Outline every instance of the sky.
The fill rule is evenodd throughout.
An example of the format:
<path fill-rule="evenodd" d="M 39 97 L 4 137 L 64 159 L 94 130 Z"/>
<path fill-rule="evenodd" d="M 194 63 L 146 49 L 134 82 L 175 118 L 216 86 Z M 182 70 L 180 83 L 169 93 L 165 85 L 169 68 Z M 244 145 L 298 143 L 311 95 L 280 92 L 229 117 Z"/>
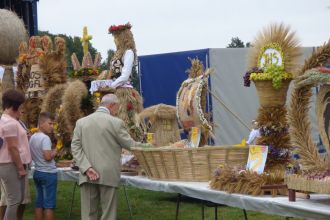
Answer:
<path fill-rule="evenodd" d="M 48 31 L 54 34 L 63 34 L 81 37 L 83 26 L 87 26 L 89 34 L 93 36 L 92 45 L 106 58 L 107 49 L 115 49 L 113 38 L 108 32 L 109 25 L 131 23 L 137 49 L 138 55 L 146 55 L 182 51 L 209 48 L 225 48 L 230 42 L 232 37 L 238 37 L 245 42 L 250 42 L 260 30 L 271 23 L 282 22 L 291 26 L 292 30 L 296 32 L 302 46 L 319 46 L 330 39 L 330 0 L 206 0 L 82 0 L 38 0 L 38 20 L 39 30 Z"/>

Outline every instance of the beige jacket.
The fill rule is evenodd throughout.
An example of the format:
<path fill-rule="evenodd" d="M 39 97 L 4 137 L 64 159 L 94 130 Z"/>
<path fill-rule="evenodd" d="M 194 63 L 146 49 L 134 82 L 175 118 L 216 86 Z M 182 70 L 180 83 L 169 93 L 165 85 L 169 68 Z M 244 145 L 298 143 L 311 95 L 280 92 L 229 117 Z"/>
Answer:
<path fill-rule="evenodd" d="M 108 186 L 117 187 L 120 181 L 121 159 L 121 154 L 122 148 L 130 149 L 130 147 L 134 147 L 140 143 L 133 140 L 128 133 L 122 120 L 112 116 L 103 108 L 99 108 L 92 114 L 78 120 L 75 127 L 71 146 L 72 153 L 75 161 L 80 170 L 79 181 L 79 185 L 85 182 L 100 184 Z M 100 174 L 100 178 L 96 181 L 90 181 L 85 174 L 88 168 L 92 167 Z"/>

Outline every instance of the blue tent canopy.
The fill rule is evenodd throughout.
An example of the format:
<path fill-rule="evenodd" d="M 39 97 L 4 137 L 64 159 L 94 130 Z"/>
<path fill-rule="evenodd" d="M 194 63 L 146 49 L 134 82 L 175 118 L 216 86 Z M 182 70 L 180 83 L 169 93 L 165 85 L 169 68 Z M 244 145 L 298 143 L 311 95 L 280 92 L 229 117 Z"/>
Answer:
<path fill-rule="evenodd" d="M 140 91 L 144 99 L 144 107 L 147 107 L 161 103 L 175 106 L 176 102 L 176 94 L 180 87 L 182 82 L 187 79 L 187 75 L 186 70 L 191 67 L 191 63 L 188 58 L 197 58 L 202 61 L 205 67 L 208 67 L 209 61 L 208 59 L 209 49 L 204 49 L 198 50 L 161 54 L 142 56 L 139 57 Z"/>

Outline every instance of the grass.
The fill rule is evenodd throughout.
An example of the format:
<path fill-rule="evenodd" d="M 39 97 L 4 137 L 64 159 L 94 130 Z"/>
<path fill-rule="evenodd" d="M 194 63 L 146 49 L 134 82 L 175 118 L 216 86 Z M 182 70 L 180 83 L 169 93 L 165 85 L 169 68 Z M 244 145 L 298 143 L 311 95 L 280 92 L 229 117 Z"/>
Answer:
<path fill-rule="evenodd" d="M 175 219 L 176 204 L 177 194 L 143 190 L 131 187 L 127 187 L 128 196 L 131 204 L 133 215 L 133 219 L 138 220 L 171 220 Z M 58 184 L 57 197 L 56 219 L 61 220 L 68 219 L 69 210 L 73 191 L 73 183 L 60 181 Z M 197 220 L 201 219 L 201 205 L 200 201 L 185 197 L 183 197 L 180 206 L 179 220 Z M 225 207 L 218 207 L 218 219 L 244 219 L 243 211 L 237 208 Z M 125 199 L 123 187 L 119 189 L 119 198 L 117 219 L 122 220 L 130 219 L 129 211 Z M 77 188 L 71 217 L 72 220 L 80 220 L 80 197 L 79 188 Z M 247 211 L 248 217 L 249 220 L 261 219 L 274 220 L 280 219 L 284 220 L 284 217 L 276 216 L 272 216 L 252 211 Z M 24 217 L 25 220 L 30 220 L 34 219 L 33 212 L 33 203 L 27 206 Z M 205 220 L 214 219 L 214 208 L 205 206 Z M 35 193 L 33 181 L 30 181 L 30 185 L 32 201 L 34 201 Z"/>

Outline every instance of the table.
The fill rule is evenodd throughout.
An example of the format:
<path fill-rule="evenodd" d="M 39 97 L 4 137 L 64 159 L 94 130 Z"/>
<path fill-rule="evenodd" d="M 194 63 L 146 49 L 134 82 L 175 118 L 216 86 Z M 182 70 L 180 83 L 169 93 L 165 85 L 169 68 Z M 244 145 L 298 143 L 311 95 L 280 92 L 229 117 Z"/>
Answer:
<path fill-rule="evenodd" d="M 122 176 L 122 180 L 128 185 L 143 189 L 176 193 L 203 200 L 238 208 L 256 211 L 274 215 L 278 215 L 288 217 L 295 217 L 311 219 L 330 219 L 330 195 L 312 194 L 310 199 L 299 199 L 295 202 L 289 202 L 287 196 L 280 196 L 276 197 L 266 196 L 253 196 L 237 194 L 231 194 L 221 191 L 209 189 L 208 182 L 176 182 L 152 180 L 144 177 L 136 176 Z"/>
<path fill-rule="evenodd" d="M 177 193 L 194 198 L 228 206 L 235 207 L 246 210 L 251 210 L 261 212 L 268 214 L 277 215 L 288 217 L 295 217 L 311 219 L 330 219 L 330 195 L 312 194 L 310 199 L 300 199 L 298 198 L 296 202 L 289 202 L 287 196 L 280 196 L 276 197 L 266 196 L 253 196 L 237 194 L 231 194 L 224 192 L 210 189 L 207 182 L 189 182 L 167 181 L 152 180 L 145 177 L 137 176 L 129 176 L 121 175 L 121 183 L 124 187 L 126 200 L 130 210 L 130 207 L 125 186 L 130 186 L 148 190 L 168 192 L 173 193 Z M 59 170 L 58 175 L 60 180 L 78 181 L 79 172 L 70 170 Z"/>

